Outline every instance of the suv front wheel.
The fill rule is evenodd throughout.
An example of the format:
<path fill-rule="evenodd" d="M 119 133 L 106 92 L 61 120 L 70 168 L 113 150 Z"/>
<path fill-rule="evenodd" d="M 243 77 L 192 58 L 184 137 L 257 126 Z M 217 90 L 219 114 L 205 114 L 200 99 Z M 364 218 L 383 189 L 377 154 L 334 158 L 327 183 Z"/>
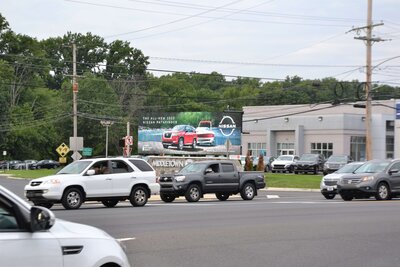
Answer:
<path fill-rule="evenodd" d="M 82 205 L 83 201 L 83 194 L 80 189 L 76 188 L 68 188 L 64 193 L 62 199 L 62 204 L 65 209 L 77 209 Z"/>
<path fill-rule="evenodd" d="M 377 191 L 375 196 L 376 200 L 387 200 L 391 199 L 390 192 L 390 190 L 387 184 L 383 182 L 382 182 L 378 184 L 378 186 Z"/>

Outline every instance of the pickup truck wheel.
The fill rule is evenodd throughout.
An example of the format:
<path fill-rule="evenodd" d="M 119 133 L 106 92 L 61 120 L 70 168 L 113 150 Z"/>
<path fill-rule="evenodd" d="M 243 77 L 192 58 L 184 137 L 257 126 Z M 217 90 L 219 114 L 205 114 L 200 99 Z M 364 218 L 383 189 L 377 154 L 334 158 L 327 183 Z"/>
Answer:
<path fill-rule="evenodd" d="M 255 188 L 253 184 L 251 183 L 246 183 L 243 187 L 240 193 L 243 200 L 252 200 L 254 198 L 255 194 Z"/>
<path fill-rule="evenodd" d="M 49 209 L 55 204 L 51 203 L 46 203 L 34 202 L 32 203 L 36 206 L 46 207 L 45 208 Z"/>
<path fill-rule="evenodd" d="M 377 191 L 375 196 L 376 200 L 387 200 L 391 199 L 390 194 L 390 190 L 387 184 L 382 182 L 378 184 Z"/>
<path fill-rule="evenodd" d="M 160 193 L 160 196 L 161 200 L 167 203 L 173 202 L 175 200 L 175 196 L 170 194 Z"/>
<path fill-rule="evenodd" d="M 334 198 L 336 194 L 323 193 L 323 196 L 327 199 L 333 199 Z"/>
<path fill-rule="evenodd" d="M 184 139 L 181 137 L 178 141 L 178 147 L 177 145 L 178 150 L 182 150 L 184 145 Z"/>
<path fill-rule="evenodd" d="M 352 195 L 344 194 L 340 194 L 342 199 L 345 201 L 350 201 L 354 198 L 353 197 Z"/>
<path fill-rule="evenodd" d="M 200 187 L 196 184 L 191 184 L 188 188 L 185 194 L 185 197 L 188 202 L 195 202 L 199 201 L 199 200 L 201 196 L 201 191 Z"/>
<path fill-rule="evenodd" d="M 68 188 L 64 193 L 62 199 L 62 204 L 65 209 L 77 209 L 82 205 L 83 201 L 83 195 L 80 189 L 76 188 Z"/>
<path fill-rule="evenodd" d="M 132 191 L 130 197 L 130 201 L 132 205 L 133 206 L 137 207 L 144 206 L 147 202 L 148 198 L 147 195 L 147 191 L 144 187 L 140 186 L 136 186 Z"/>
<path fill-rule="evenodd" d="M 218 199 L 221 201 L 224 201 L 228 199 L 229 198 L 229 194 L 223 193 L 217 193 L 215 194 L 217 198 Z"/>
<path fill-rule="evenodd" d="M 116 200 L 104 200 L 100 202 L 106 207 L 110 208 L 115 207 L 118 203 L 120 201 Z"/>

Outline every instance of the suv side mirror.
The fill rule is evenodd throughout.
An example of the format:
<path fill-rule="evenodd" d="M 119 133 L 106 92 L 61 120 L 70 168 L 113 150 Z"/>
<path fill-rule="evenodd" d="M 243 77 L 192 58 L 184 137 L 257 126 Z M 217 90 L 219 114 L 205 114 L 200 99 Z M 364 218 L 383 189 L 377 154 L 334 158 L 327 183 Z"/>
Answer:
<path fill-rule="evenodd" d="M 389 171 L 389 175 L 391 175 L 395 173 L 399 173 L 399 169 L 392 169 L 390 170 Z"/>
<path fill-rule="evenodd" d="M 33 206 L 30 211 L 30 228 L 32 232 L 47 230 L 51 228 L 54 225 L 55 221 L 55 215 L 49 210 L 43 207 Z"/>
<path fill-rule="evenodd" d="M 213 172 L 211 168 L 208 168 L 205 170 L 205 174 L 208 174 Z"/>
<path fill-rule="evenodd" d="M 89 170 L 88 170 L 86 174 L 90 176 L 95 174 L 95 170 L 91 169 Z"/>

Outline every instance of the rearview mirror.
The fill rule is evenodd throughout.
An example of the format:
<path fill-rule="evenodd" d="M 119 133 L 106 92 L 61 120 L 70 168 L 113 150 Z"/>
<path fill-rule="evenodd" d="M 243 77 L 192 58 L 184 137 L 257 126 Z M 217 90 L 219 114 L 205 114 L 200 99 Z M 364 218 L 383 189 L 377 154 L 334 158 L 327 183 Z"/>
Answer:
<path fill-rule="evenodd" d="M 55 215 L 49 210 L 43 207 L 33 206 L 30 211 L 30 227 L 32 232 L 47 230 L 51 228 L 54 225 L 55 221 Z"/>

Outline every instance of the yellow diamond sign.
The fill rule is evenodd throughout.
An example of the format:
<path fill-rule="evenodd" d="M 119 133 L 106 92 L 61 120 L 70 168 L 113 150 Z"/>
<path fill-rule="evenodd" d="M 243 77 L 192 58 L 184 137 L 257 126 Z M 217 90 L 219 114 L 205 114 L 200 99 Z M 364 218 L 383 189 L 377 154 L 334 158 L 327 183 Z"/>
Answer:
<path fill-rule="evenodd" d="M 64 143 L 62 143 L 56 150 L 58 154 L 62 157 L 64 157 L 70 150 L 70 148 Z"/>

